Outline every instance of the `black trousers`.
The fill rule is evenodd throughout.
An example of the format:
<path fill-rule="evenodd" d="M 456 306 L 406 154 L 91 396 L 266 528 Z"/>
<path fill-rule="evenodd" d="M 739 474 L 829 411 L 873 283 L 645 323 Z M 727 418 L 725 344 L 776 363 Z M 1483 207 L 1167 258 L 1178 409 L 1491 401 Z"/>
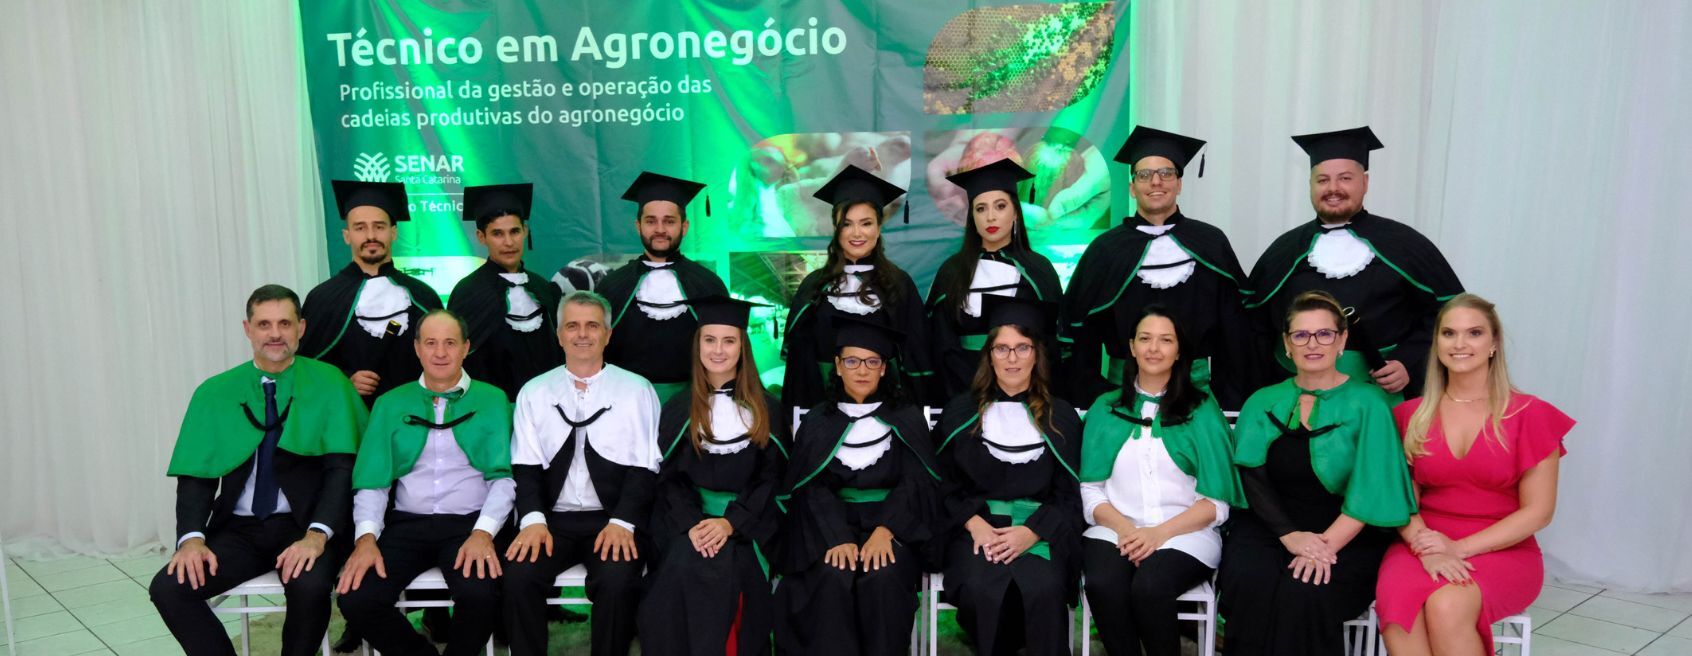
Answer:
<path fill-rule="evenodd" d="M 1085 592 L 1107 653 L 1113 656 L 1138 656 L 1143 646 L 1146 656 L 1180 656 L 1180 633 L 1177 598 L 1209 577 L 1213 570 L 1188 554 L 1172 548 L 1159 549 L 1137 566 L 1119 552 L 1114 544 L 1093 538 L 1083 538 L 1083 552 Z"/>
<path fill-rule="evenodd" d="M 640 599 L 643 560 L 611 562 L 600 559 L 592 550 L 594 540 L 609 521 L 609 514 L 603 511 L 562 513 L 547 511 L 547 525 L 553 540 L 553 552 L 550 557 L 543 552 L 536 562 L 509 562 L 505 563 L 503 602 L 512 656 L 540 656 L 547 652 L 546 599 L 558 593 L 553 581 L 560 573 L 579 563 L 586 567 L 586 594 L 592 604 L 590 653 L 596 656 L 622 656 L 628 653 L 637 631 L 637 612 Z"/>
<path fill-rule="evenodd" d="M 189 656 L 231 656 L 236 653 L 223 625 L 207 604 L 207 600 L 268 571 L 274 571 L 277 557 L 289 546 L 303 537 L 304 531 L 291 514 L 278 514 L 261 521 L 252 517 L 234 516 L 224 528 L 208 535 L 206 542 L 218 561 L 217 574 L 207 573 L 206 583 L 197 590 L 161 569 L 149 586 L 150 597 L 173 636 Z M 327 629 L 330 613 L 330 598 L 341 563 L 341 554 L 332 540 L 310 570 L 285 584 L 286 613 L 282 633 L 282 655 L 303 656 L 316 654 Z"/>
<path fill-rule="evenodd" d="M 451 619 L 451 637 L 445 654 L 456 656 L 469 656 L 481 652 L 499 620 L 500 580 L 493 578 L 478 578 L 474 569 L 468 579 L 452 564 L 480 514 L 456 515 L 418 515 L 390 510 L 384 530 L 377 541 L 388 577 L 380 577 L 373 569 L 365 575 L 359 588 L 339 597 L 339 606 L 350 627 L 362 633 L 374 649 L 397 656 L 436 655 L 435 645 L 414 630 L 402 611 L 394 606 L 407 585 L 429 568 L 440 567 L 454 603 Z"/>

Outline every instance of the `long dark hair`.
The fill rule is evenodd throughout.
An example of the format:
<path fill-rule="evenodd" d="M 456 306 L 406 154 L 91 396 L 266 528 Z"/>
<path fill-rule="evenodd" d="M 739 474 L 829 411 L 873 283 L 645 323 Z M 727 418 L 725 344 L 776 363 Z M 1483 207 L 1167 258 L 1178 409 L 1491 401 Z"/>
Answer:
<path fill-rule="evenodd" d="M 1159 411 L 1166 419 L 1165 424 L 1184 422 L 1209 395 L 1193 383 L 1191 375 L 1191 353 L 1197 345 L 1190 343 L 1181 322 L 1161 304 L 1151 304 L 1142 309 L 1134 324 L 1134 335 L 1129 338 L 1130 346 L 1137 337 L 1139 324 L 1149 317 L 1159 317 L 1167 319 L 1173 327 L 1178 351 L 1178 355 L 1171 368 L 1169 381 L 1159 404 Z M 1121 394 L 1116 405 L 1132 411 L 1137 415 L 1138 409 L 1134 402 L 1136 395 L 1135 387 L 1138 370 L 1137 360 L 1130 356 L 1124 363 Z"/>
<path fill-rule="evenodd" d="M 944 295 L 939 305 L 955 317 L 960 317 L 972 283 L 976 262 L 983 251 L 982 240 L 976 228 L 974 207 L 972 198 L 967 211 L 961 246 L 958 250 L 943 263 L 937 275 L 937 279 L 949 281 L 945 288 L 932 290 Z M 1015 209 L 1011 241 L 1004 250 L 1019 250 L 1025 252 L 1031 250 L 1021 203 L 1017 195 L 1012 192 L 1010 200 Z"/>
<path fill-rule="evenodd" d="M 874 294 L 879 300 L 879 308 L 898 308 L 903 290 L 896 280 L 903 271 L 884 255 L 885 235 L 879 235 L 870 254 L 858 263 L 874 265 L 870 275 L 870 284 L 860 289 L 857 295 L 859 301 L 870 306 L 870 295 Z M 840 240 L 845 215 L 851 209 L 859 205 L 870 206 L 874 212 L 878 225 L 885 224 L 884 209 L 871 201 L 851 201 L 834 205 L 832 213 L 834 230 L 827 249 L 827 259 L 824 266 L 819 293 L 824 294 L 839 287 L 845 276 L 846 258 Z"/>
<path fill-rule="evenodd" d="M 748 426 L 748 435 L 753 445 L 762 448 L 769 442 L 771 430 L 771 418 L 765 400 L 765 389 L 761 382 L 747 333 L 743 328 L 739 332 L 740 357 L 737 366 L 732 397 L 737 405 L 749 411 L 753 419 Z M 700 355 L 701 326 L 694 331 L 692 350 L 693 359 L 690 392 L 689 418 L 693 429 L 689 431 L 689 438 L 697 454 L 702 450 L 703 440 L 715 438 L 711 428 L 712 388 L 708 380 Z"/>
<path fill-rule="evenodd" d="M 986 342 L 981 351 L 980 362 L 971 382 L 969 394 L 976 400 L 979 414 L 984 414 L 990 404 L 995 401 L 995 392 L 998 388 L 996 376 L 991 359 L 991 350 L 996 339 L 1005 328 L 1013 328 L 1033 342 L 1033 355 L 1035 360 L 1028 391 L 1028 406 L 1037 426 L 1043 433 L 1061 437 L 1061 433 L 1051 421 L 1053 398 L 1051 390 L 1049 361 L 1044 338 L 1040 332 L 1030 327 L 1007 324 L 995 327 L 988 332 Z M 979 433 L 980 427 L 979 422 L 974 429 Z"/>

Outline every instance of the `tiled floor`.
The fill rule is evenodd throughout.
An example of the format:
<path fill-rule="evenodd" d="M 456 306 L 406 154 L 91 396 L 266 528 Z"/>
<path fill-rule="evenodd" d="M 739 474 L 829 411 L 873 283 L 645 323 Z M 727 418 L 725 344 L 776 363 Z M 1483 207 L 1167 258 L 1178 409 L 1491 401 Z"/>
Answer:
<path fill-rule="evenodd" d="M 180 653 L 147 598 L 145 585 L 166 559 L 160 555 L 124 560 L 75 557 L 48 561 L 13 561 L 7 568 L 19 655 L 133 654 L 148 656 Z M 1529 613 L 1534 619 L 1533 653 L 1539 656 L 1611 656 L 1618 653 L 1657 656 L 1692 656 L 1692 594 L 1643 595 L 1554 582 L 1545 586 Z M 234 636 L 239 630 L 239 622 L 232 616 L 225 625 Z"/>

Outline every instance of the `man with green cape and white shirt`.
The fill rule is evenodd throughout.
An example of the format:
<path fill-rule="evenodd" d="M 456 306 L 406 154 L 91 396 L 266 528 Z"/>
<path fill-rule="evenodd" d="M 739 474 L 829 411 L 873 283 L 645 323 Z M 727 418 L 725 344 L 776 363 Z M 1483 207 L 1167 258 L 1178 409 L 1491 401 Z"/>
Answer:
<path fill-rule="evenodd" d="M 167 473 L 176 479 L 176 553 L 150 584 L 150 596 L 171 633 L 190 656 L 236 653 L 223 626 L 206 601 L 265 572 L 277 571 L 284 586 L 287 611 L 282 629 L 281 655 L 315 654 L 328 626 L 331 593 L 342 550 L 329 540 L 348 527 L 351 469 L 368 412 L 348 379 L 333 366 L 295 354 L 304 328 L 297 295 L 286 287 L 266 284 L 248 298 L 243 328 L 252 346 L 253 358 L 207 380 L 195 390 L 183 421 Z"/>
<path fill-rule="evenodd" d="M 433 310 L 421 319 L 413 346 L 423 370 L 421 378 L 396 387 L 377 400 L 360 448 L 352 479 L 356 546 L 342 571 L 338 587 L 340 607 L 350 626 L 381 652 L 392 654 L 434 654 L 435 645 L 415 631 L 394 603 L 416 577 L 431 568 L 440 568 L 454 603 L 446 654 L 468 656 L 480 651 L 498 624 L 501 568 L 493 540 L 508 517 L 516 495 L 510 461 L 511 407 L 503 390 L 493 384 L 469 378 L 462 365 L 472 346 L 466 339 L 466 323 L 450 310 Z"/>

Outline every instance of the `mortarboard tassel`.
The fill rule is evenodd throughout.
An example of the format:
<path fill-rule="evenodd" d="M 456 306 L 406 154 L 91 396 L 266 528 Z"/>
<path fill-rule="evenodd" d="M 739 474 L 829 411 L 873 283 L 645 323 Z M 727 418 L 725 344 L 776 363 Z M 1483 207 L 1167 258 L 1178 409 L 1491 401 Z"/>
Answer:
<path fill-rule="evenodd" d="M 1201 160 L 1199 169 L 1198 173 L 1198 177 L 1202 178 L 1204 174 L 1205 166 L 1205 155 L 1201 155 Z"/>
<path fill-rule="evenodd" d="M 903 206 L 903 223 L 907 225 L 910 223 L 909 208 L 909 199 L 907 198 Z"/>
<path fill-rule="evenodd" d="M 705 213 L 708 219 L 711 215 L 710 205 L 708 193 L 705 197 Z"/>
<path fill-rule="evenodd" d="M 1028 204 L 1036 204 L 1036 187 L 1034 183 L 1030 182 L 1029 192 L 1028 197 Z"/>

